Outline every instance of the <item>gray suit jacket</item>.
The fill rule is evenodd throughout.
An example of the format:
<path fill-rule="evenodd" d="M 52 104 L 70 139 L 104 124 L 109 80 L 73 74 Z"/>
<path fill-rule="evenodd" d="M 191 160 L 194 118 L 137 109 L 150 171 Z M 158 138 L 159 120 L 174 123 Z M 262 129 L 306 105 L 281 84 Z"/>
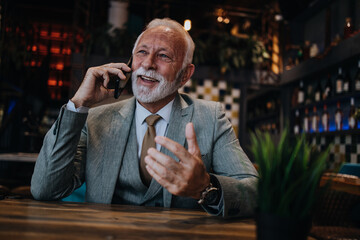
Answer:
<path fill-rule="evenodd" d="M 118 177 L 124 152 L 135 110 L 136 100 L 132 98 L 112 104 L 102 106 L 91 109 L 88 115 L 69 111 L 62 107 L 59 117 L 45 137 L 43 145 L 36 163 L 31 183 L 31 190 L 35 199 L 42 200 L 57 200 L 69 195 L 85 181 L 87 185 L 86 200 L 90 202 L 111 203 Z M 256 205 L 256 198 L 257 172 L 241 148 L 231 125 L 221 108 L 220 103 L 192 99 L 188 95 L 178 94 L 175 99 L 167 132 L 167 137 L 187 147 L 185 135 L 185 127 L 188 122 L 193 122 L 202 158 L 208 172 L 213 174 L 220 183 L 223 195 L 223 205 L 218 212 L 205 206 L 205 210 L 212 214 L 222 215 L 226 217 L 251 215 Z M 163 188 L 164 207 L 185 207 L 192 208 L 196 206 L 196 200 L 174 196 Z M 178 160 L 168 149 L 162 148 L 162 152 Z M 162 188 L 157 182 L 155 187 Z"/>

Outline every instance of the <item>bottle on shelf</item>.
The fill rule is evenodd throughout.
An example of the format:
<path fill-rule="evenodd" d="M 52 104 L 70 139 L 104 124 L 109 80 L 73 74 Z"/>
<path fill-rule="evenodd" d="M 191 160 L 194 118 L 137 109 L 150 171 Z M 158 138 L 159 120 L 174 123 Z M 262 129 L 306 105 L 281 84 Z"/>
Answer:
<path fill-rule="evenodd" d="M 346 71 L 346 72 L 343 84 L 343 93 L 346 94 L 351 92 L 352 87 L 352 83 L 349 71 Z"/>
<path fill-rule="evenodd" d="M 345 19 L 344 34 L 344 39 L 346 39 L 350 37 L 352 35 L 353 31 L 353 26 L 352 21 L 350 17 L 348 17 Z"/>
<path fill-rule="evenodd" d="M 303 104 L 305 99 L 305 93 L 304 88 L 303 81 L 300 81 L 299 85 L 298 98 L 298 104 Z"/>
<path fill-rule="evenodd" d="M 275 98 L 270 98 L 266 103 L 266 109 L 267 113 L 274 113 L 274 110 L 275 112 L 277 108 Z"/>
<path fill-rule="evenodd" d="M 306 94 L 305 100 L 305 104 L 311 104 L 314 98 L 313 94 L 314 96 L 313 86 L 310 84 L 308 84 Z"/>
<path fill-rule="evenodd" d="M 350 108 L 348 120 L 349 129 L 356 129 L 357 127 L 357 119 L 355 118 L 356 110 L 354 102 L 354 98 L 351 98 L 350 103 Z"/>
<path fill-rule="evenodd" d="M 316 106 L 314 106 L 313 109 L 313 113 L 311 119 L 311 128 L 313 132 L 318 132 L 319 128 L 319 117 L 318 115 Z"/>
<path fill-rule="evenodd" d="M 338 74 L 336 78 L 336 88 L 335 90 L 336 94 L 342 94 L 343 92 L 343 85 L 344 79 L 342 73 L 342 69 L 343 68 L 339 67 L 338 72 Z"/>
<path fill-rule="evenodd" d="M 310 58 L 310 48 L 311 44 L 309 40 L 306 40 L 304 44 L 303 51 L 303 60 L 306 60 Z"/>
<path fill-rule="evenodd" d="M 327 105 L 325 103 L 323 107 L 323 112 L 321 117 L 322 127 L 323 125 L 323 130 L 324 132 L 328 132 L 329 130 L 329 113 L 327 109 Z"/>
<path fill-rule="evenodd" d="M 321 95 L 322 91 L 321 84 L 320 80 L 318 80 L 314 95 L 314 101 L 317 102 L 321 101 Z"/>
<path fill-rule="evenodd" d="M 310 121 L 309 117 L 309 113 L 308 108 L 305 108 L 305 114 L 303 120 L 303 129 L 305 133 L 308 133 L 310 129 L 309 128 L 309 119 Z"/>
<path fill-rule="evenodd" d="M 358 60 L 358 65 L 357 72 L 356 72 L 354 80 L 355 84 L 355 89 L 356 91 L 360 91 L 360 60 Z"/>
<path fill-rule="evenodd" d="M 323 100 L 329 99 L 331 97 L 333 89 L 332 88 L 331 76 L 332 75 L 328 74 L 327 80 L 324 90 L 322 98 L 323 96 Z"/>
<path fill-rule="evenodd" d="M 295 65 L 297 65 L 303 61 L 303 51 L 302 47 L 299 47 L 298 50 L 295 62 Z"/>
<path fill-rule="evenodd" d="M 294 134 L 299 134 L 301 131 L 301 123 L 299 114 L 299 110 L 296 110 L 295 114 L 294 129 Z"/>
<path fill-rule="evenodd" d="M 340 105 L 340 104 L 339 100 L 337 103 L 337 107 L 335 113 L 335 122 L 336 130 L 340 131 L 341 130 L 343 129 L 343 112 Z"/>

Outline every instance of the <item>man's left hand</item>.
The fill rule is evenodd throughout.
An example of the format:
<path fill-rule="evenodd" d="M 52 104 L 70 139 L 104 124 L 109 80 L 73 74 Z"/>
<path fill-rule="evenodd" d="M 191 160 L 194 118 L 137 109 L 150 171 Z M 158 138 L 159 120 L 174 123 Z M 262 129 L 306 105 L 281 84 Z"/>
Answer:
<path fill-rule="evenodd" d="M 170 151 L 179 159 L 179 163 L 172 158 L 160 152 L 154 148 L 150 148 L 148 151 L 148 155 L 145 157 L 146 167 L 151 176 L 161 185 L 167 189 L 172 194 L 179 196 L 191 197 L 197 199 L 201 198 L 201 193 L 210 183 L 210 176 L 207 172 L 204 164 L 201 159 L 201 154 L 199 149 L 193 124 L 189 122 L 186 126 L 185 134 L 188 145 L 188 150 L 178 143 L 165 137 L 159 136 L 155 137 L 156 142 Z"/>

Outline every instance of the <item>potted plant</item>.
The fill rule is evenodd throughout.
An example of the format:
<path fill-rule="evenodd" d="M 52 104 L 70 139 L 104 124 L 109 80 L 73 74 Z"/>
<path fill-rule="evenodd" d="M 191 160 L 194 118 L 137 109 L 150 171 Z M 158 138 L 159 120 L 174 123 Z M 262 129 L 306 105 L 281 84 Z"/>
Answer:
<path fill-rule="evenodd" d="M 257 131 L 251 134 L 251 139 L 252 143 L 251 148 L 255 163 L 257 164 L 260 177 L 258 184 L 258 205 L 256 219 L 258 239 L 277 239 L 275 240 L 288 239 L 295 240 L 306 239 L 311 227 L 312 213 L 319 194 L 318 188 L 321 177 L 325 169 L 329 148 L 323 152 L 316 151 L 316 148 L 308 144 L 304 135 L 292 137 L 286 128 L 282 133 L 277 144 L 273 140 L 270 134 Z"/>

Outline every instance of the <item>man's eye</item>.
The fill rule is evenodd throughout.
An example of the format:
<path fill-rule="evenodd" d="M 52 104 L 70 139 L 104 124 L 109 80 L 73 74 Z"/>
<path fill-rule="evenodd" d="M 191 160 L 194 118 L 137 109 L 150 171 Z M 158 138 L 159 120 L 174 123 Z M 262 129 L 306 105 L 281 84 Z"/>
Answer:
<path fill-rule="evenodd" d="M 173 60 L 167 55 L 165 54 L 159 54 L 159 56 L 158 54 L 159 58 L 163 60 L 169 62 Z"/>
<path fill-rule="evenodd" d="M 160 54 L 158 55 L 162 58 L 170 58 L 165 54 Z"/>
<path fill-rule="evenodd" d="M 144 50 L 140 50 L 136 53 L 141 54 L 146 54 L 146 51 Z"/>

